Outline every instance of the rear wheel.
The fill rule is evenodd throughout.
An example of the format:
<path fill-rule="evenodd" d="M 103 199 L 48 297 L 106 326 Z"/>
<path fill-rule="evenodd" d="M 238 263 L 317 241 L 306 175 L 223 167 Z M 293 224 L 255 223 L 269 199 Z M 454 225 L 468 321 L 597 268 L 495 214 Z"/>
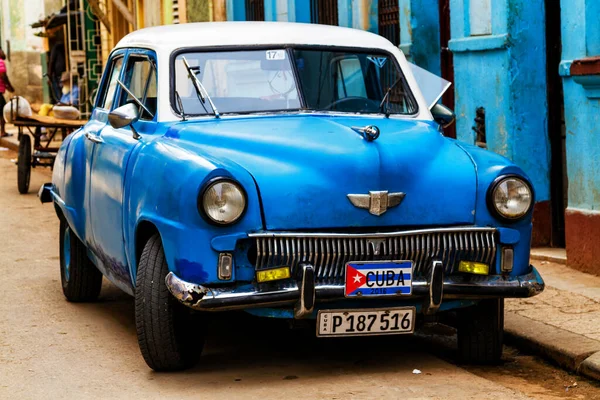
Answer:
<path fill-rule="evenodd" d="M 170 293 L 165 284 L 165 277 L 169 271 L 165 258 L 160 235 L 156 234 L 147 241 L 140 258 L 136 279 L 135 300 L 135 316 L 138 341 L 142 355 L 150 368 L 157 371 L 170 371 L 186 369 L 196 364 L 200 357 L 204 342 L 204 332 L 199 316 L 192 314 L 192 310 L 179 303 Z"/>
<path fill-rule="evenodd" d="M 458 324 L 458 346 L 459 356 L 462 362 L 474 364 L 492 364 L 497 363 L 501 360 L 503 346 L 504 308 L 504 299 L 491 299 L 481 301 L 477 305 L 463 309 L 457 310 Z"/>
<path fill-rule="evenodd" d="M 87 302 L 96 300 L 100 293 L 102 282 L 102 274 L 89 259 L 87 255 L 87 250 L 85 246 L 71 230 L 66 221 L 60 220 L 60 259 L 61 279 L 63 292 L 68 301 L 75 302 Z"/>
<path fill-rule="evenodd" d="M 17 163 L 18 169 L 18 187 L 19 193 L 24 194 L 28 193 L 29 189 L 32 159 L 31 150 L 31 137 L 27 134 L 22 134 L 19 143 L 18 159 Z"/>

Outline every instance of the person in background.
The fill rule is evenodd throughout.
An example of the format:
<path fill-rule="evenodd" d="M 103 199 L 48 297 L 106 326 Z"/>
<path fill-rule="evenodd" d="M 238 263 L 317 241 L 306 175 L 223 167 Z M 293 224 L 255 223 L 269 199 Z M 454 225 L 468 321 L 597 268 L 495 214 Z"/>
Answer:
<path fill-rule="evenodd" d="M 56 96 L 56 94 L 60 92 L 61 88 L 61 78 L 62 74 L 66 71 L 65 52 L 64 44 L 60 42 L 54 45 L 51 51 L 50 57 L 50 61 L 48 65 L 48 76 L 50 80 L 50 84 L 52 92 L 57 101 L 62 95 Z"/>
<path fill-rule="evenodd" d="M 7 58 L 4 52 L 0 47 L 0 137 L 11 136 L 11 134 L 6 134 L 5 129 L 5 123 L 2 111 L 6 103 L 4 96 L 6 91 L 14 92 L 14 89 L 12 85 L 9 80 L 7 73 L 6 65 L 4 61 Z"/>
<path fill-rule="evenodd" d="M 75 84 L 71 85 L 71 77 L 69 72 L 66 71 L 61 74 L 62 96 L 60 99 L 59 105 L 71 105 L 77 107 L 79 102 L 79 87 Z"/>

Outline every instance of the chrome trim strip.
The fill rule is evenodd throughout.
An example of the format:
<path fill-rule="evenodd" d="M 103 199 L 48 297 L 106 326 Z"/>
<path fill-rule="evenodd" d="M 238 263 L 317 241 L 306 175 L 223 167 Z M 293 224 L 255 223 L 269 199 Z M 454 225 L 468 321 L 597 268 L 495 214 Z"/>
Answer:
<path fill-rule="evenodd" d="M 270 238 L 281 237 L 292 238 L 290 237 L 299 238 L 371 238 L 418 235 L 421 234 L 444 233 L 477 232 L 495 232 L 497 228 L 486 227 L 462 226 L 461 227 L 445 228 L 438 228 L 404 231 L 390 232 L 368 233 L 333 233 L 325 232 L 321 233 L 307 232 L 293 232 L 289 231 L 269 232 L 261 232 L 249 233 L 247 237 L 254 238 Z"/>

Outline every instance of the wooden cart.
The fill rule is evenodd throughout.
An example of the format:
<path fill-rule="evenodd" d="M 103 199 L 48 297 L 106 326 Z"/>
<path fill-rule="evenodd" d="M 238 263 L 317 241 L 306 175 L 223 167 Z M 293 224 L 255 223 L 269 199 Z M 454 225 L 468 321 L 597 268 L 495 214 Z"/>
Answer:
<path fill-rule="evenodd" d="M 31 117 L 25 118 L 19 116 L 13 119 L 13 123 L 18 129 L 19 148 L 17 166 L 18 164 L 18 189 L 21 194 L 27 193 L 29 188 L 31 168 L 39 166 L 46 167 L 53 167 L 55 157 L 59 147 L 51 147 L 53 141 L 59 131 L 63 140 L 69 134 L 75 130 L 83 126 L 87 121 L 81 120 L 68 120 L 45 116 L 32 115 Z M 46 136 L 45 140 L 41 140 L 44 133 Z M 45 128 L 46 132 L 42 133 L 42 128 Z M 33 136 L 33 147 L 31 142 Z"/>

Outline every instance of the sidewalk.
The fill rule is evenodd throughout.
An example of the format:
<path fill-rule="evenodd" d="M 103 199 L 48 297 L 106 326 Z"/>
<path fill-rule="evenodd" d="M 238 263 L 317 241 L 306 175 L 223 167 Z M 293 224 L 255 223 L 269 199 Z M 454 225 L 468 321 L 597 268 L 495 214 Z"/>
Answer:
<path fill-rule="evenodd" d="M 19 142 L 18 141 L 18 131 L 15 126 L 11 124 L 6 124 L 6 132 L 12 134 L 12 136 L 6 137 L 0 137 L 0 147 L 8 148 L 14 151 L 18 151 Z"/>
<path fill-rule="evenodd" d="M 554 261 L 562 261 L 560 253 L 545 258 L 553 261 L 545 261 L 543 254 L 536 254 L 535 249 L 532 253 L 532 263 L 539 271 L 546 283 L 546 290 L 537 297 L 522 299 L 508 299 L 505 303 L 505 329 L 507 342 L 537 353 L 555 362 L 563 367 L 594 379 L 600 380 L 600 277 L 576 271 Z"/>

